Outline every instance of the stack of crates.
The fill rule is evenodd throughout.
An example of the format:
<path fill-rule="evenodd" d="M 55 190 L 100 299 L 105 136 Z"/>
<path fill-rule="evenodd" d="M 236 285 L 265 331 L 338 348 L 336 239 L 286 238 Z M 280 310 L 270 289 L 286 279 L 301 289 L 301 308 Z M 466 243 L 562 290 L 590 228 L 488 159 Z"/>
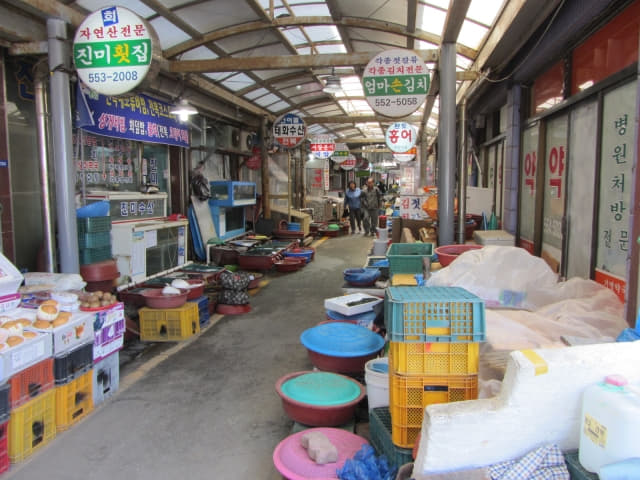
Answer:
<path fill-rule="evenodd" d="M 80 265 L 84 265 L 112 259 L 111 238 L 111 216 L 102 216 L 100 217 L 95 217 L 77 218 L 77 227 L 79 254 Z"/>
<path fill-rule="evenodd" d="M 162 342 L 171 341 L 182 341 L 200 333 L 199 304 L 195 302 L 191 302 L 187 301 L 184 305 L 175 308 L 159 309 L 144 307 L 139 309 L 140 335 L 140 341 L 146 341 Z"/>
<path fill-rule="evenodd" d="M 7 470 L 9 463 L 16 463 L 24 460 L 48 443 L 56 436 L 55 416 L 54 361 L 52 354 L 52 341 L 51 334 L 43 334 L 24 343 L 25 347 L 2 359 L 4 369 L 3 374 L 9 374 L 6 383 L 0 387 L 0 472 Z"/>
<path fill-rule="evenodd" d="M 422 426 L 424 408 L 432 404 L 476 399 L 478 393 L 479 342 L 485 341 L 485 313 L 483 300 L 460 287 L 388 287 L 385 292 L 384 316 L 389 342 L 389 406 L 391 421 L 391 435 L 394 446 L 412 449 Z"/>
<path fill-rule="evenodd" d="M 112 396 L 119 388 L 119 351 L 123 348 L 124 334 L 126 327 L 123 303 L 119 302 L 106 310 L 96 312 L 94 323 L 93 364 L 92 386 L 94 407 L 99 405 Z"/>
<path fill-rule="evenodd" d="M 200 330 L 201 329 L 206 326 L 209 322 L 210 315 L 209 310 L 209 301 L 208 296 L 204 295 L 194 300 L 190 300 L 187 302 L 192 302 L 198 305 L 198 310 Z"/>
<path fill-rule="evenodd" d="M 425 269 L 425 262 L 430 266 L 431 257 L 434 249 L 432 243 L 392 243 L 388 248 L 386 254 L 389 264 L 389 276 L 392 285 L 418 285 L 413 275 L 422 274 Z"/>

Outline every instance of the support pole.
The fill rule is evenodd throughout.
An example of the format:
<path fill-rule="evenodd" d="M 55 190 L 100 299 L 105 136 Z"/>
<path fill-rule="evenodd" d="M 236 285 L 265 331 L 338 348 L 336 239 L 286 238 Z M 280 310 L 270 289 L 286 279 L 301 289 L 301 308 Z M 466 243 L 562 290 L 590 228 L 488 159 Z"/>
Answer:
<path fill-rule="evenodd" d="M 75 175 L 72 151 L 72 137 L 69 74 L 69 61 L 70 57 L 66 33 L 67 25 L 63 20 L 50 17 L 47 21 L 48 43 L 48 58 L 51 77 L 50 84 L 52 138 L 55 169 L 57 223 L 60 251 L 60 269 L 62 273 L 79 273 L 78 243 L 75 207 Z"/>
<path fill-rule="evenodd" d="M 443 43 L 441 47 L 440 66 L 440 106 L 438 147 L 438 241 L 439 245 L 451 245 L 454 240 L 453 226 L 454 222 L 455 159 L 456 135 L 455 127 L 456 119 L 456 45 L 452 43 Z"/>
<path fill-rule="evenodd" d="M 261 156 L 262 157 L 261 168 L 262 196 L 262 206 L 265 219 L 270 219 L 271 217 L 269 181 L 268 151 L 266 143 L 267 133 L 267 119 L 265 116 L 262 120 L 261 131 L 262 135 Z"/>
<path fill-rule="evenodd" d="M 51 273 L 55 271 L 56 262 L 52 208 L 50 199 L 48 161 L 48 156 L 49 152 L 47 138 L 46 104 L 45 89 L 42 78 L 38 78 L 34 84 L 35 96 L 36 124 L 37 128 L 38 147 L 43 215 L 43 222 L 45 271 Z"/>
<path fill-rule="evenodd" d="M 462 103 L 461 107 L 460 126 L 460 146 L 459 165 L 458 170 L 459 174 L 458 193 L 458 222 L 457 243 L 464 244 L 466 235 L 466 201 L 467 181 L 466 150 L 467 152 L 466 129 L 465 125 L 466 119 L 466 98 Z"/>

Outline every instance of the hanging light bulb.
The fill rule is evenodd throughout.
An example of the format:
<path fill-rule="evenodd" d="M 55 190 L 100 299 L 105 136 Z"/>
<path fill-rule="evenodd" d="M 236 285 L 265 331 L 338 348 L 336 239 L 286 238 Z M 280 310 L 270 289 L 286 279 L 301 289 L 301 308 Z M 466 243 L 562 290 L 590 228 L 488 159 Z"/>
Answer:
<path fill-rule="evenodd" d="M 170 110 L 170 114 L 179 116 L 180 121 L 187 121 L 190 115 L 194 115 L 198 113 L 197 109 L 194 108 L 186 99 L 183 98 Z"/>

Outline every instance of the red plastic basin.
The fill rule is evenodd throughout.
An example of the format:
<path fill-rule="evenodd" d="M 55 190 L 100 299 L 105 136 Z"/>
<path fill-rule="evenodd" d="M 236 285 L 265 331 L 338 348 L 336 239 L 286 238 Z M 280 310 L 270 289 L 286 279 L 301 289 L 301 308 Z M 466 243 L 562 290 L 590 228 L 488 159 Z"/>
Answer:
<path fill-rule="evenodd" d="M 452 262 L 460 255 L 465 252 L 471 250 L 479 249 L 484 247 L 481 245 L 473 245 L 462 244 L 458 245 L 449 245 L 437 247 L 434 252 L 437 254 L 439 263 L 444 267 L 448 266 Z"/>
<path fill-rule="evenodd" d="M 182 306 L 186 302 L 188 293 L 185 291 L 178 294 L 170 294 L 166 295 L 162 293 L 162 289 L 156 288 L 148 288 L 143 293 L 147 307 L 152 308 L 163 309 L 176 308 Z"/>
<path fill-rule="evenodd" d="M 360 373 L 364 372 L 366 362 L 379 356 L 379 352 L 377 351 L 364 356 L 352 357 L 339 357 L 331 356 L 315 352 L 311 350 L 307 349 L 309 358 L 312 364 L 320 370 L 338 373 Z"/>

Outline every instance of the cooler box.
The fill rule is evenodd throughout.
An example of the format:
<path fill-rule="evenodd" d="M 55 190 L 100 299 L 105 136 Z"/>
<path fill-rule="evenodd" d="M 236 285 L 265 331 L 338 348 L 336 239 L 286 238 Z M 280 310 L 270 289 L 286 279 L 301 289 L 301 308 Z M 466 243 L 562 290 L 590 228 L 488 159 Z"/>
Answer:
<path fill-rule="evenodd" d="M 480 245 L 487 246 L 485 245 L 514 246 L 515 244 L 515 236 L 506 231 L 502 230 L 476 230 L 473 237 L 475 242 Z"/>

